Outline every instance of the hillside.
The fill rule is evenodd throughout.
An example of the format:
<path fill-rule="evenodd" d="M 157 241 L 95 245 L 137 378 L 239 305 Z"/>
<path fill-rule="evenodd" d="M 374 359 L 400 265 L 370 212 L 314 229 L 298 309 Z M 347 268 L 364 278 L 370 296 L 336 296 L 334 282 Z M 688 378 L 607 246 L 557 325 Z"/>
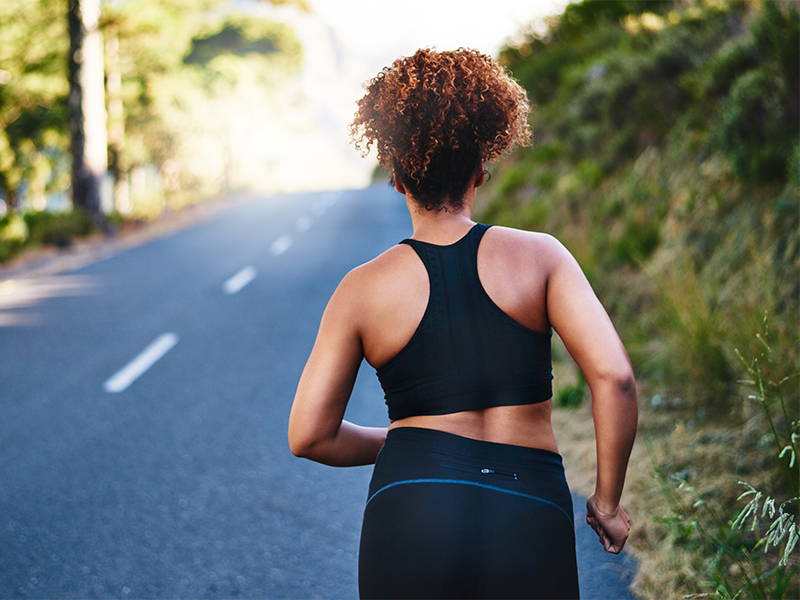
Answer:
<path fill-rule="evenodd" d="M 664 598 L 687 594 L 758 597 L 797 597 L 798 573 L 796 554 L 786 567 L 772 571 L 792 534 L 790 528 L 776 545 L 763 541 L 769 518 L 755 534 L 731 525 L 750 497 L 738 501 L 744 479 L 779 503 L 798 495 L 799 376 L 800 217 L 800 17 L 794 2 L 731 3 L 711 0 L 701 2 L 589 1 L 568 6 L 563 15 L 551 19 L 546 35 L 529 34 L 521 44 L 504 50 L 500 59 L 528 91 L 533 106 L 534 144 L 494 167 L 492 183 L 484 194 L 476 216 L 483 221 L 545 231 L 557 237 L 574 253 L 612 317 L 631 355 L 641 392 L 643 461 L 632 464 L 632 492 L 647 515 L 648 526 L 633 533 L 632 546 L 644 564 L 636 586 L 642 596 Z M 797 513 L 797 502 L 784 506 L 787 515 Z M 763 560 L 757 542 L 772 548 Z"/>

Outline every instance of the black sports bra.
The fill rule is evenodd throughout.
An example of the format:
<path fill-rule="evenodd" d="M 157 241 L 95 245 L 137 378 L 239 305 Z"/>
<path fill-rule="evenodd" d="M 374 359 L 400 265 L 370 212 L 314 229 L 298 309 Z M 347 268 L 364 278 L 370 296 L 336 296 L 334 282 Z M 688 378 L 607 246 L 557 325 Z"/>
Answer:
<path fill-rule="evenodd" d="M 480 282 L 477 269 L 477 250 L 488 225 L 476 224 L 463 238 L 451 245 L 441 246 L 410 239 L 401 242 L 411 246 L 423 262 L 429 275 L 430 289 L 428 305 L 421 321 L 409 342 L 388 363 L 377 369 L 377 375 L 384 391 L 390 419 L 394 421 L 411 416 L 444 414 L 500 406 L 531 404 L 546 401 L 552 396 L 551 335 L 534 331 L 522 325 L 503 312 L 489 297 Z"/>

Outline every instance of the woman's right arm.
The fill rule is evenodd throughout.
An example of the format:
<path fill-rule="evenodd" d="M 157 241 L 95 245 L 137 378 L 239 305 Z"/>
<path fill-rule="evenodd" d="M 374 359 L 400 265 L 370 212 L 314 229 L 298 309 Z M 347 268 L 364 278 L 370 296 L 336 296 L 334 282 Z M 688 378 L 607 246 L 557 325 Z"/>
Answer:
<path fill-rule="evenodd" d="M 358 326 L 360 311 L 358 300 L 361 295 L 361 279 L 357 268 L 348 274 L 340 284 L 325 309 L 315 343 L 298 385 L 289 420 L 288 438 L 291 451 L 297 456 L 332 466 L 351 466 L 373 464 L 386 436 L 387 428 L 357 426 L 342 419 L 363 357 L 363 350 Z"/>
<path fill-rule="evenodd" d="M 629 532 L 630 521 L 619 503 L 623 489 L 628 461 L 636 433 L 638 412 L 635 383 L 629 358 L 610 319 L 574 258 L 560 243 L 551 238 L 548 255 L 550 265 L 547 288 L 547 311 L 550 322 L 583 373 L 591 391 L 593 417 L 596 437 L 597 473 L 595 492 L 587 501 L 587 521 L 598 534 L 606 550 L 615 553 L 621 551 Z"/>

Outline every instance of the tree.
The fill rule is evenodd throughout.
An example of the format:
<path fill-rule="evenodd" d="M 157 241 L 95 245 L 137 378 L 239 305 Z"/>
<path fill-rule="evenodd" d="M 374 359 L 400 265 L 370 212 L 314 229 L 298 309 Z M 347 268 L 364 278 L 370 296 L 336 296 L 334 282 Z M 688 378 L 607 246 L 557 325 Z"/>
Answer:
<path fill-rule="evenodd" d="M 104 85 L 103 41 L 98 24 L 100 13 L 100 0 L 68 0 L 68 19 L 70 46 L 68 65 L 70 88 L 68 103 L 70 119 L 72 166 L 72 189 L 73 205 L 89 213 L 99 225 L 104 221 L 100 204 L 100 182 L 107 169 L 107 142 Z"/>
<path fill-rule="evenodd" d="M 107 56 L 111 171 L 121 180 L 121 190 L 128 176 L 146 166 L 149 173 L 157 172 L 165 195 L 150 187 L 129 190 L 138 216 L 147 217 L 158 212 L 166 202 L 175 207 L 229 190 L 251 185 L 258 177 L 249 173 L 259 166 L 262 181 L 264 160 L 246 143 L 258 131 L 262 147 L 273 134 L 263 122 L 283 108 L 276 105 L 288 79 L 300 70 L 301 47 L 289 28 L 257 14 L 215 10 L 221 3 L 217 0 L 138 0 L 103 6 L 102 25 L 104 36 L 117 49 Z"/>
<path fill-rule="evenodd" d="M 3 0 L 0 4 L 0 115 L 0 195 L 13 211 L 23 193 L 33 201 L 34 206 L 43 202 L 46 192 L 62 189 L 68 180 L 68 170 L 63 153 L 68 141 L 66 133 L 67 123 L 66 101 L 68 86 L 64 71 L 68 42 L 65 3 L 61 0 Z"/>
<path fill-rule="evenodd" d="M 74 204 L 100 218 L 99 181 L 109 161 L 112 175 L 124 185 L 132 170 L 145 166 L 156 169 L 171 200 L 179 196 L 194 201 L 220 191 L 215 171 L 197 165 L 194 139 L 204 130 L 223 127 L 206 116 L 217 106 L 224 87 L 244 76 L 254 86 L 275 93 L 299 66 L 300 48 L 287 26 L 269 26 L 265 19 L 251 15 L 257 26 L 243 22 L 252 17 L 228 18 L 235 6 L 222 0 L 0 0 L 0 197 L 13 210 L 23 198 L 36 209 L 43 209 L 48 195 L 68 192 L 73 171 Z M 225 48 L 217 34 L 234 26 L 241 47 Z M 108 41 L 106 50 L 108 123 L 103 99 L 103 47 L 99 34 Z M 195 39 L 203 49 L 203 58 L 189 60 Z M 302 0 L 271 0 L 271 4 L 290 3 L 306 8 Z M 215 52 L 224 55 L 221 60 L 213 60 Z"/>

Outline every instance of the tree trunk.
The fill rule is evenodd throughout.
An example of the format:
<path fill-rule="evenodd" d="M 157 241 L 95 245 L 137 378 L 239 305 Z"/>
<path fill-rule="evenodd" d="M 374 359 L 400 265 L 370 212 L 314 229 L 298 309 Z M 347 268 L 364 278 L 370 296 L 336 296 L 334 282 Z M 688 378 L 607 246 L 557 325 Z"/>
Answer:
<path fill-rule="evenodd" d="M 127 166 L 123 152 L 125 144 L 124 114 L 122 97 L 121 76 L 119 65 L 119 39 L 113 32 L 106 42 L 106 53 L 107 81 L 106 88 L 108 99 L 108 146 L 109 164 L 108 169 L 114 180 L 114 197 L 116 210 L 120 213 L 126 215 L 132 210 L 129 198 L 127 178 Z"/>
<path fill-rule="evenodd" d="M 72 186 L 73 206 L 89 213 L 101 228 L 105 229 L 105 218 L 101 211 L 100 194 L 100 182 L 107 169 L 107 149 L 106 116 L 104 92 L 103 42 L 98 26 L 100 11 L 100 0 L 68 0 L 68 19 L 70 40 L 69 67 L 70 91 L 68 100 L 70 120 L 71 142 L 70 146 L 73 159 Z"/>

